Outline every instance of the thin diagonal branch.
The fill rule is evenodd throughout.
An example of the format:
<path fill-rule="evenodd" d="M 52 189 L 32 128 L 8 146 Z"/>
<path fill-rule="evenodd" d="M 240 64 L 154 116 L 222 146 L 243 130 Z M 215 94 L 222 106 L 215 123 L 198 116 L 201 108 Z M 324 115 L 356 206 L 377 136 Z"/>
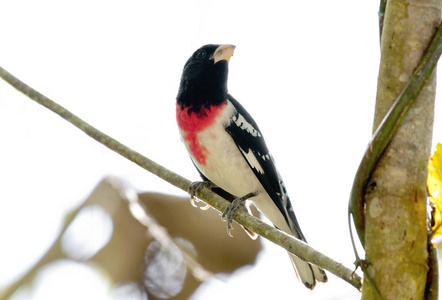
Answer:
<path fill-rule="evenodd" d="M 2 68 L 0 66 L 0 77 L 18 90 L 33 100 L 54 112 L 78 128 L 97 141 L 148 171 L 154 174 L 173 185 L 187 192 L 191 181 L 165 168 L 126 146 L 95 128 L 70 112 L 66 109 L 24 83 Z M 305 243 L 294 238 L 282 232 L 241 210 L 237 210 L 233 217 L 235 221 L 301 258 L 327 270 L 346 281 L 359 290 L 360 290 L 362 285 L 361 278 L 351 270 L 339 263 L 312 248 Z M 220 211 L 224 211 L 230 203 L 224 199 L 213 193 L 208 189 L 202 188 L 197 191 L 197 196 L 208 204 Z"/>

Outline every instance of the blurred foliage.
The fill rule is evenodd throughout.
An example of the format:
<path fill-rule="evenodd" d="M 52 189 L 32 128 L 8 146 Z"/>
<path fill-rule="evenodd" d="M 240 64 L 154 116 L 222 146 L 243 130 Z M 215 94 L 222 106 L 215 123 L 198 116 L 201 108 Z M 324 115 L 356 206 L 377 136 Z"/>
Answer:
<path fill-rule="evenodd" d="M 430 158 L 428 165 L 427 189 L 431 208 L 431 232 L 429 238 L 428 249 L 429 257 L 428 262 L 429 270 L 427 276 L 427 281 L 425 295 L 425 299 L 438 299 L 439 289 L 439 275 L 440 271 L 439 267 L 438 258 L 441 254 L 442 249 L 441 244 L 438 245 L 437 240 L 440 240 L 442 233 L 442 175 L 441 171 L 442 169 L 442 144 L 438 143 L 436 147 L 436 150 Z"/>
<path fill-rule="evenodd" d="M 203 281 L 217 272 L 231 273 L 239 267 L 254 263 L 258 252 L 261 250 L 261 243 L 252 240 L 240 229 L 233 239 L 226 234 L 226 224 L 220 221 L 219 213 L 213 209 L 205 211 L 192 207 L 188 199 L 161 194 L 151 193 L 136 194 L 132 189 L 123 187 L 118 179 L 109 177 L 101 181 L 85 202 L 76 209 L 66 215 L 64 225 L 59 235 L 46 253 L 27 273 L 0 292 L 0 299 L 7 299 L 22 286 L 30 286 L 42 268 L 56 261 L 67 259 L 88 264 L 92 263 L 105 273 L 118 293 L 125 293 L 119 287 L 129 288 L 131 296 L 136 295 L 141 299 L 188 299 Z M 91 212 L 95 221 L 103 223 L 98 227 L 85 221 Z"/>
<path fill-rule="evenodd" d="M 432 225 L 431 223 L 432 238 L 438 238 L 442 237 L 442 171 L 442 144 L 438 143 L 436 147 L 436 150 L 429 160 L 428 169 L 428 173 L 427 186 L 430 202 L 432 209 Z"/>

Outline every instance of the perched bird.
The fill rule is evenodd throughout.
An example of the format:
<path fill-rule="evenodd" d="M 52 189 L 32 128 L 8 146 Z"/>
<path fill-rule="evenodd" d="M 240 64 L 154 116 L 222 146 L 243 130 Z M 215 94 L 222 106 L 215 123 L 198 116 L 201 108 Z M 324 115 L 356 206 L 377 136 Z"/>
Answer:
<path fill-rule="evenodd" d="M 194 52 L 185 64 L 176 101 L 176 116 L 180 134 L 194 164 L 200 173 L 204 181 L 209 187 L 217 189 L 220 195 L 233 195 L 231 208 L 226 216 L 231 217 L 233 211 L 240 206 L 244 207 L 244 201 L 251 200 L 257 207 L 277 228 L 306 242 L 295 215 L 284 184 L 257 124 L 239 102 L 234 99 L 228 92 L 227 86 L 228 72 L 228 63 L 235 49 L 234 45 L 205 45 Z M 307 288 L 314 289 L 316 281 L 327 282 L 327 276 L 321 268 L 304 261 L 289 252 L 290 257 L 301 280 Z"/>

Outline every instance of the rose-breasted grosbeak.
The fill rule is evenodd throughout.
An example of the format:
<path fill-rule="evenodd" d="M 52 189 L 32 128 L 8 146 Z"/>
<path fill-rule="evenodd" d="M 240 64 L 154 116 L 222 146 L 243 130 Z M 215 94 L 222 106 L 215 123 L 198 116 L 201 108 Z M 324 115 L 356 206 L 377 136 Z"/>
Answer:
<path fill-rule="evenodd" d="M 176 103 L 176 117 L 182 139 L 193 161 L 204 181 L 217 189 L 220 195 L 234 195 L 235 200 L 232 204 L 233 210 L 249 198 L 267 218 L 279 229 L 294 236 L 302 241 L 307 242 L 298 223 L 281 177 L 278 172 L 261 133 L 256 123 L 243 107 L 227 91 L 228 63 L 235 49 L 234 45 L 206 45 L 197 50 L 185 64 Z M 304 261 L 290 253 L 291 259 L 302 281 L 307 288 L 314 289 L 316 281 L 327 282 L 327 276 L 321 268 Z"/>

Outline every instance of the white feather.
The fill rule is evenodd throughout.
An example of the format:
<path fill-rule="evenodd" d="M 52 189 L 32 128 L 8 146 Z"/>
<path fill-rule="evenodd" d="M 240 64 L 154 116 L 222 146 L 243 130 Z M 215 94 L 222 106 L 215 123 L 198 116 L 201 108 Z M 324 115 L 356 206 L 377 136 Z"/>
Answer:
<path fill-rule="evenodd" d="M 245 130 L 250 134 L 255 137 L 259 136 L 259 137 L 261 136 L 260 132 L 253 127 L 253 125 L 246 121 L 244 117 L 240 114 L 239 114 L 237 118 L 235 117 L 234 116 L 233 120 L 237 126 L 243 130 Z"/>
<path fill-rule="evenodd" d="M 264 174 L 264 171 L 261 166 L 256 157 L 251 149 L 247 150 L 249 151 L 247 152 L 242 149 L 240 149 L 243 154 L 250 165 L 251 166 L 259 172 L 260 174 Z"/>

